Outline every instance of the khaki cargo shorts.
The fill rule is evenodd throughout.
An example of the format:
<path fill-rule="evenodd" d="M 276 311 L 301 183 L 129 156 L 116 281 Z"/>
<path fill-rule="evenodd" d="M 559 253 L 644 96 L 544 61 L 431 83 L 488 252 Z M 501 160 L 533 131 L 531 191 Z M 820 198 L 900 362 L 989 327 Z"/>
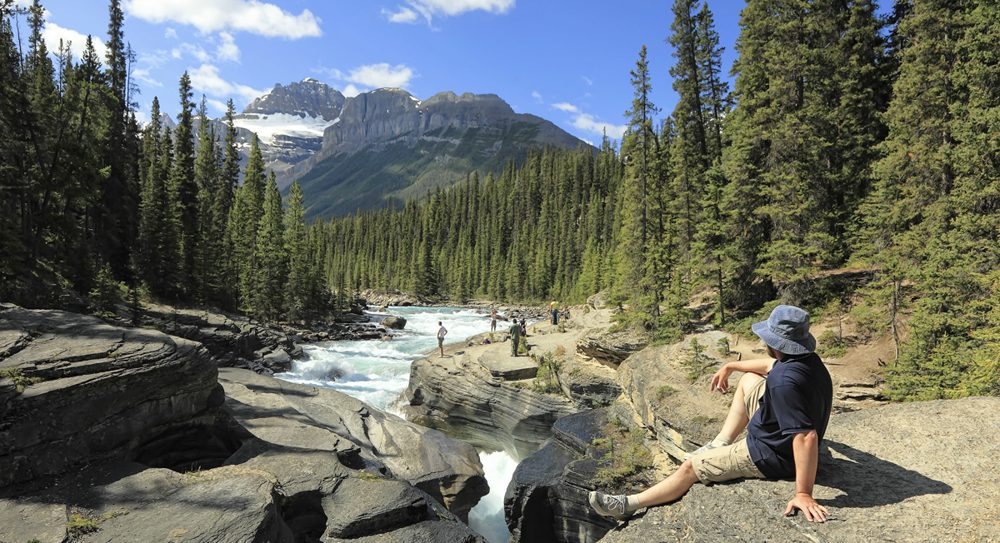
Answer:
<path fill-rule="evenodd" d="M 700 482 L 706 484 L 742 478 L 766 478 L 753 463 L 750 455 L 746 439 L 742 439 L 728 446 L 708 450 L 691 458 L 693 468 Z M 745 406 L 748 418 L 751 418 L 758 408 L 766 387 L 766 379 L 762 379 L 749 390 L 745 397 Z"/>

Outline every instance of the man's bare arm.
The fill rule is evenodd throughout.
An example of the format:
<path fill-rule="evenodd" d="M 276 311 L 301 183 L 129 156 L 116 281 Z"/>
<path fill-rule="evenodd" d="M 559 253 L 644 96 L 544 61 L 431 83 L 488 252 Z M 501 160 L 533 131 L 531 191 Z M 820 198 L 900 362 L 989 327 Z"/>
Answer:
<path fill-rule="evenodd" d="M 728 383 L 729 377 L 734 371 L 738 371 L 748 373 L 754 373 L 762 376 L 766 376 L 772 368 L 775 361 L 770 358 L 760 358 L 727 363 L 723 364 L 713 376 L 710 383 L 710 390 L 717 390 L 724 393 L 728 390 Z"/>
<path fill-rule="evenodd" d="M 796 434 L 793 439 L 793 451 L 796 475 L 796 494 L 788 504 L 785 512 L 786 516 L 793 514 L 795 510 L 802 510 L 808 521 L 824 522 L 829 514 L 827 509 L 816 502 L 812 495 L 818 467 L 819 445 L 819 438 L 815 430 L 808 431 Z"/>

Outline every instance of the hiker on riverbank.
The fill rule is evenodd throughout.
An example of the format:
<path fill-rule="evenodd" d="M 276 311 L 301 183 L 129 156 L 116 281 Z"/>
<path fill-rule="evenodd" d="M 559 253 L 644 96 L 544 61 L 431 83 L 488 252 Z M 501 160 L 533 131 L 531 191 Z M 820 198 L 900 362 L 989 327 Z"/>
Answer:
<path fill-rule="evenodd" d="M 438 322 L 439 328 L 437 332 L 437 337 L 440 354 L 441 359 L 444 357 L 443 346 L 444 339 L 448 332 L 440 321 Z"/>
<path fill-rule="evenodd" d="M 494 308 L 491 313 L 491 332 L 495 332 L 496 330 L 498 317 L 497 310 Z"/>
<path fill-rule="evenodd" d="M 558 325 L 559 315 L 558 302 L 552 301 L 549 308 L 551 316 L 551 324 L 554 326 Z"/>
<path fill-rule="evenodd" d="M 733 371 L 745 372 L 738 382 L 729 413 L 717 437 L 689 455 L 671 476 L 641 493 L 627 496 L 589 492 L 589 503 L 600 515 L 625 520 L 639 509 L 672 502 L 680 498 L 696 483 L 708 484 L 742 478 L 795 479 L 797 491 L 784 512 L 787 517 L 801 509 L 809 521 L 825 522 L 829 511 L 812 497 L 818 464 L 819 446 L 828 425 L 832 401 L 832 384 L 830 375 L 819 356 L 815 354 L 816 340 L 809 331 L 809 314 L 800 308 L 782 305 L 774 309 L 768 319 L 753 325 L 752 329 L 765 343 L 770 358 L 725 363 L 712 377 L 710 387 L 724 394 L 728 388 L 728 378 Z M 733 442 L 745 427 L 747 438 Z"/>
<path fill-rule="evenodd" d="M 511 344 L 512 352 L 512 356 L 517 357 L 518 353 L 521 336 L 521 325 L 515 318 L 511 327 L 510 328 L 510 334 L 512 345 Z"/>

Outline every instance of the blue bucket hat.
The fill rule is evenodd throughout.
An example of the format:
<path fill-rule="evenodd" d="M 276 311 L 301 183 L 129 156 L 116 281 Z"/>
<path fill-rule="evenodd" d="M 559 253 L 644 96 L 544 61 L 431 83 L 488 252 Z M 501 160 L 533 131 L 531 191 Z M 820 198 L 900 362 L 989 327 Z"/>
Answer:
<path fill-rule="evenodd" d="M 800 308 L 786 305 L 779 305 L 771 313 L 768 319 L 751 325 L 752 331 L 757 335 L 769 346 L 782 353 L 790 355 L 800 355 L 814 352 L 816 345 L 816 340 L 809 330 L 809 313 Z"/>

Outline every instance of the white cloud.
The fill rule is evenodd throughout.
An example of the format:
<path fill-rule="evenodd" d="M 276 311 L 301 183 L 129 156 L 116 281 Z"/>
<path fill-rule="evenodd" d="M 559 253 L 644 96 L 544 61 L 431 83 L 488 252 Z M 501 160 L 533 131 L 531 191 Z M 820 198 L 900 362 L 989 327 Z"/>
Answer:
<path fill-rule="evenodd" d="M 192 57 L 202 63 L 206 63 L 212 60 L 212 55 L 207 52 L 201 45 L 196 45 L 184 42 L 177 47 L 171 49 L 171 57 L 174 59 L 180 59 L 187 55 Z"/>
<path fill-rule="evenodd" d="M 193 88 L 217 99 L 230 97 L 237 98 L 236 102 L 245 104 L 262 95 L 264 91 L 258 90 L 249 86 L 227 81 L 220 76 L 218 68 L 210 64 L 203 64 L 197 68 L 189 70 Z"/>
<path fill-rule="evenodd" d="M 161 87 L 164 85 L 159 81 L 152 77 L 148 68 L 138 68 L 133 70 L 132 74 L 134 78 L 138 80 L 151 86 L 157 87 Z"/>
<path fill-rule="evenodd" d="M 164 37 L 168 39 L 175 39 L 179 36 L 178 35 L 175 29 L 171 27 L 167 27 L 164 32 Z"/>
<path fill-rule="evenodd" d="M 606 134 L 609 138 L 621 140 L 626 130 L 626 125 L 618 125 L 607 123 L 600 121 L 590 114 L 581 112 L 575 115 L 572 124 L 577 129 L 596 134 Z"/>
<path fill-rule="evenodd" d="M 531 93 L 532 98 L 538 103 L 542 103 L 543 101 L 543 96 L 537 90 L 533 90 Z"/>
<path fill-rule="evenodd" d="M 227 111 L 228 107 L 227 103 L 223 101 L 215 99 L 206 98 L 206 102 L 209 107 L 216 111 L 220 113 L 224 113 Z"/>
<path fill-rule="evenodd" d="M 516 0 L 406 0 L 406 5 L 399 5 L 396 11 L 382 10 L 383 15 L 387 17 L 390 22 L 399 23 L 413 23 L 419 13 L 429 24 L 435 16 L 455 16 L 472 11 L 484 11 L 489 13 L 504 14 L 514 7 Z"/>
<path fill-rule="evenodd" d="M 565 102 L 552 104 L 552 108 L 568 113 L 572 115 L 571 125 L 580 130 L 600 135 L 606 133 L 609 138 L 620 140 L 623 136 L 626 129 L 626 125 L 617 125 L 604 122 L 597 119 L 594 115 L 584 112 L 577 106 L 573 104 Z"/>
<path fill-rule="evenodd" d="M 343 89 L 342 94 L 348 98 L 356 96 L 364 91 L 353 84 L 349 84 Z"/>
<path fill-rule="evenodd" d="M 57 53 L 59 49 L 60 40 L 62 40 L 64 46 L 68 44 L 71 52 L 75 61 L 81 61 L 85 49 L 87 36 L 81 33 L 71 29 L 63 27 L 50 21 L 46 21 L 43 30 L 42 35 L 48 50 L 53 53 Z M 93 44 L 100 62 L 104 62 L 107 50 L 103 41 L 99 38 L 93 37 Z"/>
<path fill-rule="evenodd" d="M 216 49 L 216 59 L 223 61 L 228 61 L 239 62 L 241 54 L 240 50 L 236 44 L 233 35 L 228 32 L 221 32 L 219 35 L 219 43 Z"/>
<path fill-rule="evenodd" d="M 350 97 L 375 88 L 392 87 L 407 88 L 415 74 L 412 68 L 402 64 L 393 66 L 387 63 L 376 63 L 356 67 L 347 72 L 334 68 L 314 68 L 313 72 L 320 73 L 332 79 L 346 84 L 342 92 L 345 96 Z"/>
<path fill-rule="evenodd" d="M 287 12 L 276 5 L 257 0 L 126 0 L 124 6 L 130 15 L 151 23 L 160 23 L 171 22 L 193 26 L 203 33 L 209 33 L 223 31 L 242 31 L 269 37 L 279 37 L 291 39 L 320 36 L 322 33 L 319 25 L 320 19 L 307 9 L 297 15 Z"/>
<path fill-rule="evenodd" d="M 397 87 L 404 88 L 408 86 L 413 76 L 413 70 L 403 64 L 391 66 L 387 63 L 376 63 L 378 64 L 363 65 L 353 69 L 346 78 L 349 82 L 373 88 L 388 87 Z"/>
<path fill-rule="evenodd" d="M 592 86 L 593 84 L 593 80 L 590 78 L 586 76 L 581 76 L 581 77 L 585 83 L 589 86 Z"/>
<path fill-rule="evenodd" d="M 383 8 L 381 12 L 391 23 L 413 23 L 417 21 L 418 15 L 413 9 L 404 6 L 400 6 L 397 11 L 394 12 Z"/>
<path fill-rule="evenodd" d="M 579 113 L 580 111 L 578 107 L 574 105 L 569 103 L 562 102 L 560 103 L 556 103 L 552 105 L 552 107 L 561 111 L 572 113 Z"/>

